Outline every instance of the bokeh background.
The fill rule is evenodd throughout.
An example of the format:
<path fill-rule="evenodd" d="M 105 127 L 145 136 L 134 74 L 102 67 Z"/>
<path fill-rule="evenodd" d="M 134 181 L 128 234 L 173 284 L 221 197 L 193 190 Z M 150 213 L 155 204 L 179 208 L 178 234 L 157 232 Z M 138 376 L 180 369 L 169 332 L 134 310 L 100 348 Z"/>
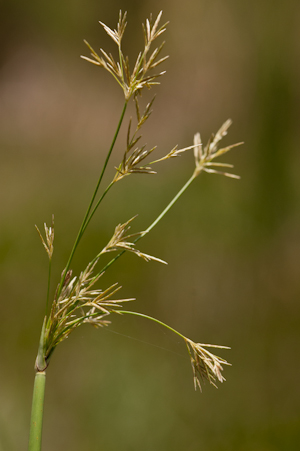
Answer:
<path fill-rule="evenodd" d="M 95 48 L 116 49 L 97 21 L 115 28 L 120 8 L 129 12 L 123 50 L 133 59 L 143 43 L 141 21 L 163 9 L 165 20 L 169 20 L 165 50 L 171 56 L 164 66 L 167 72 L 158 88 L 153 114 L 142 135 L 149 146 L 158 145 L 158 156 L 175 146 L 190 145 L 197 130 L 205 140 L 230 116 L 234 122 L 225 143 L 245 141 L 244 147 L 233 150 L 226 160 L 234 163 L 240 181 L 203 173 L 154 231 L 140 243 L 142 250 L 169 261 L 169 266 L 143 262 L 131 254 L 121 258 L 102 280 L 105 287 L 116 281 L 123 285 L 122 296 L 137 298 L 133 308 L 161 319 L 196 341 L 229 345 L 233 350 L 221 352 L 234 366 L 225 369 L 226 382 L 217 390 L 205 383 L 202 395 L 194 392 L 190 362 L 183 343 L 154 323 L 134 317 L 115 317 L 110 328 L 102 331 L 83 326 L 56 350 L 48 370 L 44 430 L 44 450 L 83 450 L 288 451 L 299 450 L 300 437 L 299 294 L 300 211 L 299 145 L 300 5 L 298 0 L 273 1 L 203 0 L 120 1 L 100 2 L 93 0 L 37 2 L 3 1 L 0 5 L 0 208 L 0 284 L 1 288 L 0 319 L 0 450 L 7 451 L 26 449 L 36 353 L 45 302 L 48 263 L 33 224 L 49 223 L 54 212 L 56 225 L 54 281 L 59 278 L 95 184 L 123 104 L 122 92 L 106 72 L 78 58 L 80 54 L 89 55 L 82 38 L 86 38 Z M 146 228 L 189 177 L 194 166 L 192 153 L 160 165 L 157 176 L 134 176 L 124 179 L 104 202 L 81 245 L 72 267 L 77 274 L 109 239 L 116 224 L 137 214 L 134 231 Z M 126 136 L 121 132 L 106 180 L 111 180 L 114 165 L 118 165 Z"/>

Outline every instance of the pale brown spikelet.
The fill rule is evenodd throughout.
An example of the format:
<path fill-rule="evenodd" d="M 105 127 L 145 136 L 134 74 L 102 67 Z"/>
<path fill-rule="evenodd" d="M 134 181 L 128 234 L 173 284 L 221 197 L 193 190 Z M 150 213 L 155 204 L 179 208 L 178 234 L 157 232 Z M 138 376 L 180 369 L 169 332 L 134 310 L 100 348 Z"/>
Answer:
<path fill-rule="evenodd" d="M 120 166 L 116 168 L 117 172 L 115 176 L 114 181 L 116 182 L 120 180 L 126 176 L 134 173 L 138 173 L 155 174 L 156 172 L 149 166 L 139 165 L 156 149 L 156 145 L 150 149 L 146 149 L 146 145 L 135 148 L 129 156 L 127 151 L 125 153 L 122 162 Z"/>
<path fill-rule="evenodd" d="M 48 255 L 50 261 L 51 259 L 53 254 L 54 246 L 54 215 L 52 215 L 52 223 L 50 227 L 48 227 L 45 222 L 44 224 L 45 236 L 46 240 L 45 241 L 38 227 L 35 224 L 35 227 L 39 235 L 43 245 Z"/>
<path fill-rule="evenodd" d="M 119 20 L 117 25 L 117 29 L 113 30 L 103 23 L 104 22 L 99 21 L 99 22 L 107 33 L 116 43 L 120 48 L 121 44 L 121 41 L 127 24 L 126 20 L 127 12 L 125 12 L 122 16 L 122 12 L 120 9 L 119 16 Z"/>
<path fill-rule="evenodd" d="M 196 147 L 195 144 L 194 145 L 183 148 L 178 149 L 178 145 L 174 146 L 169 153 L 162 157 L 157 160 L 151 162 L 150 164 L 152 164 L 160 162 L 171 158 L 175 158 L 180 156 L 187 151 L 195 148 Z"/>
<path fill-rule="evenodd" d="M 206 146 L 203 148 L 201 140 L 200 133 L 196 133 L 194 137 L 194 144 L 195 148 L 194 150 L 195 162 L 196 166 L 194 174 L 197 176 L 203 171 L 210 173 L 222 174 L 228 177 L 239 179 L 240 177 L 234 174 L 214 169 L 214 167 L 229 168 L 233 168 L 232 164 L 217 162 L 212 161 L 220 156 L 226 153 L 233 148 L 243 144 L 242 142 L 238 143 L 219 149 L 218 148 L 218 144 L 227 133 L 228 129 L 232 123 L 232 122 L 229 118 L 220 128 L 216 134 L 211 136 Z"/>
<path fill-rule="evenodd" d="M 152 112 L 151 108 L 154 101 L 155 97 L 147 104 L 143 113 L 141 115 L 138 98 L 135 95 L 134 100 L 135 100 L 137 124 L 135 130 L 131 136 L 131 129 L 132 119 L 130 119 L 128 127 L 126 147 L 121 164 L 116 168 L 117 172 L 114 179 L 114 183 L 120 180 L 124 177 L 133 173 L 142 173 L 155 174 L 151 167 L 142 165 L 141 164 L 156 148 L 156 146 L 146 150 L 146 145 L 139 147 L 135 147 L 141 137 L 138 133 L 140 129 L 148 119 Z"/>
<path fill-rule="evenodd" d="M 123 250 L 132 252 L 136 255 L 142 258 L 147 262 L 153 260 L 164 264 L 168 264 L 165 261 L 158 258 L 142 252 L 134 247 L 135 243 L 130 240 L 134 237 L 142 236 L 143 232 L 132 234 L 127 234 L 130 228 L 130 223 L 136 218 L 134 217 L 129 220 L 123 224 L 120 224 L 116 226 L 113 236 L 109 242 L 104 248 L 99 255 L 109 252 L 117 251 Z"/>
<path fill-rule="evenodd" d="M 120 180 L 124 177 L 133 173 L 157 174 L 151 167 L 151 165 L 168 159 L 177 157 L 188 150 L 196 148 L 195 144 L 187 147 L 178 149 L 177 145 L 170 150 L 166 155 L 156 160 L 152 161 L 148 165 L 140 164 L 156 149 L 156 145 L 147 151 L 146 145 L 134 148 L 141 138 L 141 135 L 137 135 L 140 129 L 148 119 L 152 112 L 151 108 L 155 99 L 155 97 L 147 104 L 143 113 L 141 114 L 138 96 L 136 94 L 134 98 L 136 109 L 136 114 L 137 124 L 135 130 L 131 136 L 132 118 L 130 119 L 128 127 L 126 149 L 123 156 L 123 159 L 120 165 L 116 168 L 117 172 L 114 179 L 114 183 Z"/>
<path fill-rule="evenodd" d="M 196 165 L 201 160 L 203 156 L 202 147 L 202 143 L 200 134 L 199 132 L 194 135 L 194 154 Z"/>

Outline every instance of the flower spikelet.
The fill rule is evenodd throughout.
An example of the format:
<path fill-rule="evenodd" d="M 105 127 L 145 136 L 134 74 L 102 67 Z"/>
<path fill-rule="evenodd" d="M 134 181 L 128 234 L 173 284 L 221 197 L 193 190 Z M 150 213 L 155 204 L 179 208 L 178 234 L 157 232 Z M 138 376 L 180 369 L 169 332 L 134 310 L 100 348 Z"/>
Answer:
<path fill-rule="evenodd" d="M 128 175 L 135 173 L 157 174 L 152 168 L 151 165 L 168 159 L 177 157 L 188 150 L 196 148 L 195 144 L 187 147 L 178 149 L 178 145 L 174 146 L 166 155 L 145 165 L 141 164 L 156 148 L 155 146 L 148 150 L 146 149 L 146 145 L 139 147 L 135 147 L 141 137 L 138 133 L 140 129 L 150 116 L 152 112 L 151 108 L 154 101 L 155 97 L 147 104 L 143 113 L 141 113 L 137 94 L 134 97 L 136 109 L 136 114 L 137 124 L 134 132 L 131 136 L 132 119 L 130 119 L 127 134 L 127 140 L 126 151 L 124 152 L 123 159 L 120 165 L 116 168 L 117 172 L 114 178 L 114 182 L 116 182 Z"/>
<path fill-rule="evenodd" d="M 156 172 L 152 170 L 152 169 L 149 165 L 145 166 L 140 164 L 156 149 L 156 145 L 150 149 L 146 149 L 146 144 L 141 147 L 136 147 L 129 155 L 129 148 L 125 153 L 122 162 L 118 168 L 116 168 L 117 172 L 113 181 L 116 182 L 128 175 L 135 173 L 155 174 Z"/>
<path fill-rule="evenodd" d="M 119 16 L 119 20 L 117 25 L 117 29 L 113 30 L 103 23 L 104 22 L 99 21 L 99 22 L 107 33 L 116 43 L 120 48 L 121 44 L 121 41 L 127 24 L 126 20 L 127 12 L 125 12 L 123 16 L 121 11 L 120 9 Z"/>
<path fill-rule="evenodd" d="M 151 164 L 157 163 L 171 158 L 175 158 L 181 156 L 181 154 L 191 149 L 195 149 L 196 145 L 194 143 L 194 145 L 183 148 L 178 149 L 178 145 L 174 146 L 166 155 L 150 163 Z"/>
<path fill-rule="evenodd" d="M 35 226 L 44 247 L 48 255 L 50 261 L 51 259 L 53 254 L 54 246 L 53 248 L 54 238 L 54 215 L 52 215 L 52 223 L 50 227 L 47 227 L 46 223 L 44 223 L 45 236 L 46 240 L 45 241 L 40 231 L 36 225 Z"/>
<path fill-rule="evenodd" d="M 126 147 L 121 164 L 116 168 L 117 172 L 114 179 L 114 183 L 120 180 L 124 177 L 133 173 L 140 173 L 155 174 L 151 167 L 142 165 L 140 164 L 156 149 L 156 145 L 147 151 L 146 145 L 139 147 L 135 147 L 141 137 L 138 133 L 140 129 L 150 116 L 152 112 L 151 108 L 154 101 L 155 97 L 147 104 L 143 113 L 141 114 L 137 95 L 134 98 L 135 101 L 137 124 L 134 132 L 131 136 L 131 131 L 132 119 L 130 119 L 128 127 Z"/>
<path fill-rule="evenodd" d="M 160 12 L 152 26 L 152 18 L 146 20 L 145 26 L 143 24 L 145 44 L 144 49 L 138 55 L 132 72 L 130 71 L 129 58 L 123 54 L 121 44 L 126 26 L 126 11 L 124 14 L 120 11 L 117 28 L 113 30 L 102 22 L 100 22 L 106 32 L 113 40 L 117 44 L 119 51 L 119 60 L 117 63 L 112 55 L 106 53 L 102 48 L 100 50 L 103 56 L 100 56 L 91 46 L 87 41 L 84 41 L 91 53 L 91 58 L 84 56 L 81 57 L 91 63 L 104 68 L 114 77 L 123 90 L 126 102 L 133 95 L 141 91 L 145 87 L 149 88 L 153 85 L 158 84 L 157 79 L 166 72 L 164 72 L 148 75 L 149 71 L 155 68 L 167 59 L 167 56 L 158 59 L 164 44 L 164 42 L 158 47 L 148 56 L 153 41 L 161 35 L 166 29 L 166 25 L 158 26 L 163 12 Z"/>
<path fill-rule="evenodd" d="M 201 140 L 200 133 L 195 134 L 194 139 L 194 154 L 196 167 L 195 170 L 195 176 L 199 175 L 200 172 L 204 171 L 208 173 L 213 173 L 225 175 L 225 176 L 238 179 L 240 178 L 239 176 L 231 173 L 220 171 L 213 168 L 216 167 L 233 168 L 232 164 L 223 163 L 217 162 L 213 162 L 213 160 L 226 153 L 233 148 L 243 144 L 242 142 L 238 143 L 219 149 L 218 150 L 218 145 L 222 138 L 227 135 L 228 129 L 232 123 L 232 122 L 229 118 L 221 127 L 215 135 L 212 135 L 204 149 Z"/>
<path fill-rule="evenodd" d="M 121 250 L 133 252 L 136 255 L 142 258 L 147 262 L 151 260 L 159 262 L 164 264 L 168 264 L 166 262 L 160 259 L 150 255 L 142 252 L 135 248 L 135 243 L 128 240 L 134 237 L 141 237 L 143 234 L 143 232 L 132 234 L 126 234 L 129 230 L 131 221 L 136 218 L 134 217 L 125 223 L 117 225 L 114 232 L 113 236 L 109 242 L 101 252 L 100 254 L 105 254 L 103 253 Z"/>

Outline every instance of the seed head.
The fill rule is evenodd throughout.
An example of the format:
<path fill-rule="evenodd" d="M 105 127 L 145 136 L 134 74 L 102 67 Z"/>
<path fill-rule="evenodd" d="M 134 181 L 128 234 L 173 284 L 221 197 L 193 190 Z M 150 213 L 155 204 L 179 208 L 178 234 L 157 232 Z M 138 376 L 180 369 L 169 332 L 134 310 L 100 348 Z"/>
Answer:
<path fill-rule="evenodd" d="M 213 354 L 206 349 L 204 349 L 208 347 L 213 348 L 230 349 L 230 348 L 223 346 L 195 343 L 186 337 L 185 340 L 189 354 L 190 354 L 192 369 L 193 369 L 195 390 L 199 387 L 200 391 L 202 391 L 200 380 L 202 381 L 206 379 L 209 383 L 213 385 L 217 388 L 216 383 L 217 380 L 222 383 L 225 379 L 222 374 L 223 369 L 222 365 L 231 365 L 227 361 Z"/>
<path fill-rule="evenodd" d="M 122 308 L 122 303 L 134 300 L 133 298 L 127 299 L 111 299 L 121 288 L 117 283 L 104 290 L 98 288 L 94 288 L 95 283 L 99 280 L 102 274 L 92 275 L 97 261 L 96 259 L 93 263 L 89 263 L 85 270 L 81 272 L 80 276 L 72 278 L 70 273 L 68 278 L 66 277 L 64 285 L 58 298 L 56 296 L 52 304 L 51 311 L 46 323 L 45 334 L 45 358 L 47 362 L 56 346 L 62 341 L 67 338 L 74 329 L 85 323 L 88 323 L 96 327 L 100 327 L 107 326 L 110 322 L 105 318 L 112 313 L 121 313 L 115 309 Z"/>
<path fill-rule="evenodd" d="M 84 41 L 91 53 L 91 58 L 84 56 L 80 57 L 91 63 L 104 68 L 114 77 L 123 90 L 126 102 L 133 95 L 138 92 L 140 93 L 145 87 L 149 88 L 153 85 L 158 84 L 157 78 L 164 74 L 164 71 L 159 73 L 149 75 L 148 73 L 166 60 L 167 56 L 158 59 L 164 44 L 163 43 L 153 51 L 149 57 L 148 56 L 153 41 L 159 37 L 166 29 L 167 23 L 159 27 L 159 23 L 162 15 L 162 10 L 152 26 L 152 19 L 147 19 L 145 25 L 143 25 L 145 45 L 143 51 L 139 52 L 132 72 L 130 71 L 129 58 L 123 54 L 121 46 L 122 40 L 126 26 L 126 11 L 124 14 L 120 11 L 117 28 L 113 30 L 102 22 L 100 22 L 106 32 L 113 40 L 117 44 L 119 51 L 119 60 L 117 63 L 111 53 L 107 54 L 102 48 L 100 50 L 103 56 L 99 56 L 95 50 L 90 45 L 87 41 Z"/>
<path fill-rule="evenodd" d="M 121 250 L 129 251 L 142 258 L 147 262 L 151 260 L 166 264 L 166 262 L 160 259 L 150 255 L 142 252 L 135 248 L 135 242 L 128 241 L 134 237 L 140 237 L 144 232 L 134 233 L 136 234 L 130 234 L 126 235 L 130 228 L 130 224 L 135 218 L 135 216 L 125 223 L 117 225 L 117 226 L 111 239 L 99 255 L 109 252 Z"/>
<path fill-rule="evenodd" d="M 218 148 L 218 144 L 224 136 L 226 136 L 228 129 L 232 123 L 232 122 L 229 118 L 221 127 L 216 134 L 211 136 L 206 146 L 203 148 L 201 140 L 200 133 L 196 133 L 194 137 L 194 152 L 196 168 L 195 169 L 195 176 L 199 175 L 200 172 L 204 171 L 208 173 L 213 173 L 225 175 L 225 176 L 238 179 L 240 178 L 239 176 L 231 173 L 219 171 L 212 168 L 215 167 L 220 167 L 233 168 L 233 164 L 221 163 L 216 163 L 212 161 L 226 153 L 233 148 L 243 144 L 242 142 L 238 143 L 219 149 Z"/>

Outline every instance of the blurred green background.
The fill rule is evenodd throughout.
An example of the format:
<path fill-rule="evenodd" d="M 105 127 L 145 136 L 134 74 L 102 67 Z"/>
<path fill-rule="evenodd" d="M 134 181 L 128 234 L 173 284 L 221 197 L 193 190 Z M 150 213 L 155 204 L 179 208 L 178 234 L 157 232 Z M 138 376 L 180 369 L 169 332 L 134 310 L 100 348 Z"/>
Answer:
<path fill-rule="evenodd" d="M 122 92 L 106 72 L 78 58 L 80 54 L 89 55 L 82 38 L 86 38 L 94 48 L 116 50 L 97 21 L 115 28 L 120 8 L 129 12 L 123 50 L 133 59 L 143 44 L 141 24 L 149 14 L 164 11 L 163 19 L 171 21 L 166 35 L 165 53 L 170 55 L 154 106 L 154 112 L 142 135 L 149 146 L 157 145 L 160 156 L 176 145 L 191 145 L 194 133 L 199 130 L 205 142 L 229 116 L 234 121 L 225 143 L 245 141 L 244 146 L 234 150 L 227 158 L 242 177 L 240 181 L 203 173 L 155 231 L 139 243 L 142 250 L 168 261 L 168 266 L 144 262 L 132 255 L 123 256 L 102 280 L 104 288 L 117 281 L 123 286 L 122 296 L 137 298 L 132 308 L 161 319 L 196 341 L 229 345 L 233 350 L 221 352 L 234 366 L 225 369 L 226 382 L 217 390 L 205 383 L 203 393 L 194 393 L 190 363 L 183 343 L 159 326 L 135 317 L 115 317 L 110 328 L 102 331 L 83 326 L 56 350 L 48 371 L 44 425 L 44 451 L 80 450 L 291 451 L 299 449 L 300 437 L 299 293 L 300 211 L 299 145 L 300 1 L 180 0 L 99 2 L 92 0 L 33 2 L 11 0 L 0 3 L 0 159 L 0 282 L 1 290 L 0 449 L 6 451 L 26 449 L 27 444 L 36 351 L 44 311 L 48 262 L 33 226 L 49 223 L 54 212 L 56 225 L 54 280 L 59 278 L 95 184 L 123 105 Z M 116 224 L 137 214 L 134 231 L 145 229 L 193 172 L 193 155 L 162 163 L 156 176 L 131 176 L 115 187 L 92 222 L 72 266 L 77 273 L 109 239 Z M 125 131 L 121 135 L 105 181 L 109 182 L 123 150 Z M 151 91 L 142 100 L 150 100 Z"/>

